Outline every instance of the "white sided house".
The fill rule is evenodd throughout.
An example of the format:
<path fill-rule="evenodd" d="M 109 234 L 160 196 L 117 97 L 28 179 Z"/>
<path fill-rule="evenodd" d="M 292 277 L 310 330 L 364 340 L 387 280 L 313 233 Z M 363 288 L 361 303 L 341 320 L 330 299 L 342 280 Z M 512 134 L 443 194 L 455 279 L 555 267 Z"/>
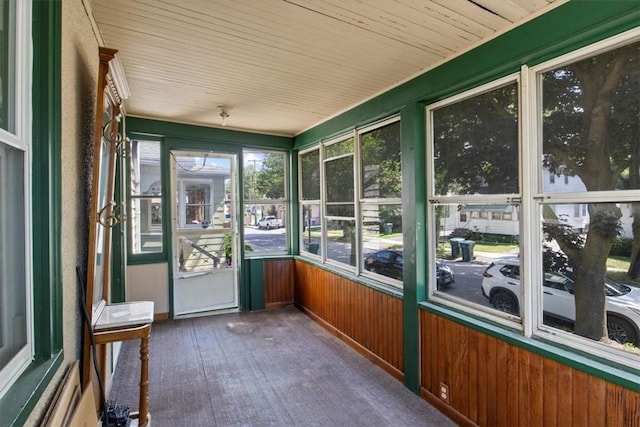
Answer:
<path fill-rule="evenodd" d="M 519 205 L 511 204 L 467 204 L 459 206 L 454 210 L 452 205 L 446 214 L 440 220 L 442 233 L 445 237 L 453 230 L 457 228 L 469 229 L 473 232 L 515 236 L 519 235 Z M 587 204 L 577 204 L 569 203 L 551 205 L 553 213 L 545 222 L 565 224 L 581 232 L 587 230 L 589 225 L 589 217 Z M 544 170 L 543 181 L 544 193 L 579 193 L 587 190 L 579 176 L 559 175 Z M 617 205 L 622 210 L 621 224 L 622 230 L 621 237 L 632 238 L 632 208 L 631 204 L 626 203 Z"/>

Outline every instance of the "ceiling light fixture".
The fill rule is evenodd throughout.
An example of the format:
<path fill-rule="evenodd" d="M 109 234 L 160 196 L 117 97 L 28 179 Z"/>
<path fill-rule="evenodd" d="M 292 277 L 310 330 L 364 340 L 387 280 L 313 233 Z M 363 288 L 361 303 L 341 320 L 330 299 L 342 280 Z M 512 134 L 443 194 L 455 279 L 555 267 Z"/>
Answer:
<path fill-rule="evenodd" d="M 229 116 L 229 112 L 228 114 L 229 109 L 230 108 L 222 105 L 220 105 L 216 108 L 218 108 L 220 117 L 222 118 L 222 123 L 221 121 L 222 126 L 226 126 L 227 124 L 227 119 Z"/>

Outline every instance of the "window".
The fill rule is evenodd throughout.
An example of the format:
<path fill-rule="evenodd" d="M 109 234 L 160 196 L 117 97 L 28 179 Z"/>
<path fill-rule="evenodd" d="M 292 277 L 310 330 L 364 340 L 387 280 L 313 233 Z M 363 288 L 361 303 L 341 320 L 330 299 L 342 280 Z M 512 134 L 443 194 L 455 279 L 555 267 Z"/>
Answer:
<path fill-rule="evenodd" d="M 289 252 L 288 227 L 288 212 L 287 185 L 286 180 L 288 155 L 283 152 L 245 150 L 243 154 L 244 188 L 243 194 L 244 200 L 244 235 L 245 255 L 285 254 Z"/>
<path fill-rule="evenodd" d="M 492 256 L 517 256 L 520 250 L 518 243 L 520 233 L 518 217 L 519 204 L 514 202 L 520 190 L 519 171 L 519 145 L 518 82 L 513 76 L 431 106 L 426 110 L 429 118 L 429 140 L 428 151 L 433 172 L 429 181 L 430 214 L 432 235 L 430 265 L 432 292 L 438 297 L 462 304 L 474 304 L 478 310 L 491 310 L 488 301 L 468 289 L 480 290 L 484 282 L 489 280 L 490 259 L 483 263 L 477 258 L 473 264 L 476 250 L 492 250 Z M 452 273 L 453 283 L 448 286 L 437 286 L 436 265 L 446 266 Z M 504 213 L 512 216 L 511 221 L 500 222 Z M 455 219 L 458 211 L 467 213 L 466 218 Z M 504 280 L 504 274 L 493 274 L 496 279 Z"/>
<path fill-rule="evenodd" d="M 316 148 L 310 151 L 299 154 L 299 186 L 300 190 L 301 224 L 302 225 L 300 250 L 309 254 L 322 256 L 322 251 L 321 239 L 322 231 L 321 202 L 320 190 L 321 186 L 320 177 L 320 150 Z"/>
<path fill-rule="evenodd" d="M 5 1 L 0 5 L 0 196 L 0 282 L 0 398 L 30 363 L 33 353 L 31 311 L 31 263 L 30 223 L 31 217 L 30 200 L 26 195 L 30 194 L 31 176 L 30 154 L 31 146 L 31 112 L 30 71 L 30 17 L 29 2 Z"/>
<path fill-rule="evenodd" d="M 640 151 L 637 144 L 640 125 L 640 29 L 529 69 L 523 66 L 522 73 L 530 84 L 520 89 L 516 75 L 427 106 L 428 156 L 433 172 L 428 178 L 431 265 L 448 265 L 455 279 L 453 286 L 443 288 L 432 273 L 430 295 L 434 300 L 520 330 L 525 336 L 538 336 L 632 366 L 637 366 L 640 343 L 640 261 L 630 255 L 638 246 L 620 254 L 621 239 L 636 240 L 640 218 Z M 519 105 L 528 104 L 529 133 L 520 133 Z M 490 218 L 497 220 L 500 212 L 503 221 L 484 220 L 483 212 L 491 212 Z M 460 215 L 444 215 L 459 208 Z M 481 289 L 481 295 L 475 294 L 467 289 Z"/>
<path fill-rule="evenodd" d="M 373 273 L 402 282 L 402 246 L 403 240 L 401 190 L 402 192 L 400 122 L 396 120 L 372 127 L 360 130 L 358 134 L 360 161 L 360 214 L 361 246 L 364 259 L 363 273 Z M 393 254 L 389 261 L 387 268 L 380 268 L 370 261 L 377 253 Z"/>
<path fill-rule="evenodd" d="M 158 141 L 143 141 L 133 140 L 131 150 L 130 199 L 131 247 L 131 254 L 159 253 L 163 251 L 162 214 L 162 192 L 160 151 L 162 144 Z"/>
<path fill-rule="evenodd" d="M 401 192 L 402 188 L 400 156 L 401 152 L 400 125 L 398 118 L 392 118 L 322 144 L 321 149 L 317 148 L 299 153 L 300 204 L 301 208 L 302 228 L 300 249 L 303 254 L 318 257 L 329 263 L 389 284 L 400 287 L 402 283 L 402 211 Z"/>
<path fill-rule="evenodd" d="M 325 232 L 326 250 L 326 259 L 356 267 L 357 251 L 355 228 L 354 159 L 355 148 L 354 137 L 350 138 L 325 145 L 325 155 L 323 160 L 325 183 L 324 187 L 325 197 L 324 207 L 326 228 Z"/>
<path fill-rule="evenodd" d="M 640 344 L 640 281 L 637 273 L 628 274 L 639 268 L 629 256 L 622 257 L 612 256 L 613 245 L 621 238 L 634 239 L 633 223 L 640 221 L 640 180 L 638 138 L 640 126 L 640 89 L 638 77 L 640 73 L 640 35 L 636 29 L 634 38 L 627 41 L 624 36 L 544 64 L 531 71 L 539 88 L 536 109 L 540 130 L 537 142 L 541 145 L 542 161 L 538 166 L 538 172 L 562 173 L 571 184 L 567 190 L 544 186 L 535 189 L 535 204 L 539 215 L 533 216 L 538 223 L 538 235 L 542 236 L 542 254 L 538 265 L 533 265 L 535 283 L 542 282 L 541 274 L 559 276 L 566 285 L 566 290 L 542 292 L 541 309 L 544 314 L 542 332 L 550 331 L 566 340 L 581 337 L 601 342 L 604 329 L 612 342 Z"/>

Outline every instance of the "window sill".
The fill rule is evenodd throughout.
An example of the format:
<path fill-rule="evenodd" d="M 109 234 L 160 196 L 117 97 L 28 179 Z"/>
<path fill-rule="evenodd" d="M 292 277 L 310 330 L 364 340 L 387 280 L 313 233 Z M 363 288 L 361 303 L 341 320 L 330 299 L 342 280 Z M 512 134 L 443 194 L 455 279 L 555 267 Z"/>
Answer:
<path fill-rule="evenodd" d="M 0 425 L 4 426 L 23 425 L 26 421 L 39 399 L 62 363 L 64 356 L 63 351 L 59 351 L 49 359 L 42 361 L 34 361 L 18 379 L 12 386 L 0 401 Z"/>

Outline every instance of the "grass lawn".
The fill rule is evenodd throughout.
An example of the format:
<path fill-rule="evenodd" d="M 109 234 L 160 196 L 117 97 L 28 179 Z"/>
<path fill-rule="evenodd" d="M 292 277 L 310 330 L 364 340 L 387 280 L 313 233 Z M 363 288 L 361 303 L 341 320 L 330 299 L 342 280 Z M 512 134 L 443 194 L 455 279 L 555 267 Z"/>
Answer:
<path fill-rule="evenodd" d="M 487 242 L 478 242 L 476 241 L 474 245 L 474 251 L 482 252 L 495 253 L 503 253 L 506 255 L 511 253 L 515 250 L 518 249 L 518 245 L 514 244 L 501 243 Z M 451 253 L 451 246 L 449 242 L 445 243 L 439 243 L 437 249 L 437 257 L 448 257 Z"/>

